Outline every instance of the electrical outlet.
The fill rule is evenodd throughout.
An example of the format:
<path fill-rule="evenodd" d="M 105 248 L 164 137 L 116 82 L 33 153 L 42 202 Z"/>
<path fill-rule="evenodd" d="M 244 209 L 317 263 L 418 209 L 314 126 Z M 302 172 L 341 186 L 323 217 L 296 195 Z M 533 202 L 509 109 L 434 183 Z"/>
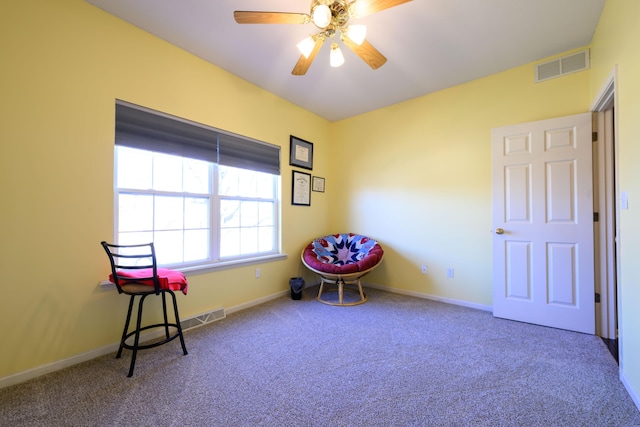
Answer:
<path fill-rule="evenodd" d="M 256 268 L 255 271 L 255 276 L 256 278 L 260 278 L 261 276 L 261 272 L 260 268 Z"/>
<path fill-rule="evenodd" d="M 421 267 L 421 270 L 422 274 L 427 274 L 427 266 L 423 264 Z"/>
<path fill-rule="evenodd" d="M 447 271 L 447 278 L 454 278 L 454 269 L 452 268 L 448 268 Z"/>

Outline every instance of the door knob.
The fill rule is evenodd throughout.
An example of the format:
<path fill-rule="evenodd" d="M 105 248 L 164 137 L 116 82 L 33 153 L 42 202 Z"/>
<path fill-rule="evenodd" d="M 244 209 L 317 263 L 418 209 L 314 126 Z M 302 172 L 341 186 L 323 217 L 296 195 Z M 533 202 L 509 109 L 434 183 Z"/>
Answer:
<path fill-rule="evenodd" d="M 504 234 L 504 230 L 501 228 L 496 228 L 495 231 L 495 233 L 500 235 L 503 234 Z"/>

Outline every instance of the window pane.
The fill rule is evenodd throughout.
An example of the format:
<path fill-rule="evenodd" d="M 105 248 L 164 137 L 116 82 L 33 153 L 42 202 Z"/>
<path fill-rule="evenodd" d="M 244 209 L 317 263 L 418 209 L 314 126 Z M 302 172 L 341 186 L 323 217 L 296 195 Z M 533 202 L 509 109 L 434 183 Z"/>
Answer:
<path fill-rule="evenodd" d="M 256 197 L 257 193 L 256 175 L 257 173 L 252 171 L 239 169 L 239 186 L 238 190 L 240 195 L 244 197 Z"/>
<path fill-rule="evenodd" d="M 183 167 L 184 179 L 184 185 L 183 192 L 206 194 L 210 192 L 210 181 L 209 177 L 210 167 L 208 162 L 192 159 L 184 159 Z"/>
<path fill-rule="evenodd" d="M 251 228 L 242 228 L 240 234 L 241 239 L 240 244 L 240 250 L 241 254 L 248 254 L 257 253 L 258 241 L 258 227 L 253 227 Z"/>
<path fill-rule="evenodd" d="M 241 227 L 254 227 L 258 225 L 258 203 L 245 201 L 241 203 Z"/>
<path fill-rule="evenodd" d="M 182 159 L 181 157 L 158 153 L 154 153 L 153 176 L 153 189 L 160 191 L 173 191 L 177 192 L 182 191 Z"/>
<path fill-rule="evenodd" d="M 210 254 L 209 247 L 209 230 L 186 230 L 184 233 L 184 262 L 191 262 L 203 260 L 207 260 Z"/>
<path fill-rule="evenodd" d="M 183 198 L 181 197 L 155 196 L 155 230 L 174 230 L 183 228 Z"/>
<path fill-rule="evenodd" d="M 117 165 L 116 179 L 118 188 L 125 188 L 146 190 L 152 188 L 152 164 L 153 154 L 150 152 L 122 146 L 116 147 Z"/>
<path fill-rule="evenodd" d="M 154 233 L 154 242 L 156 250 L 156 255 L 158 264 L 175 264 L 183 262 L 183 232 L 181 231 L 158 231 Z"/>
<path fill-rule="evenodd" d="M 260 173 L 256 172 L 257 178 L 257 196 L 261 198 L 270 199 L 274 199 L 274 179 L 273 175 L 268 174 L 264 173 Z"/>
<path fill-rule="evenodd" d="M 229 228 L 221 230 L 220 235 L 220 258 L 235 256 L 240 255 L 240 230 L 237 228 Z"/>
<path fill-rule="evenodd" d="M 149 232 L 120 232 L 118 235 L 118 244 L 125 245 L 143 244 L 153 242 L 153 234 L 150 230 Z"/>
<path fill-rule="evenodd" d="M 220 202 L 221 228 L 238 227 L 240 224 L 240 202 L 236 200 L 223 200 Z"/>
<path fill-rule="evenodd" d="M 151 256 L 143 258 L 119 258 L 118 262 L 121 267 L 147 266 L 153 263 Z M 126 254 L 135 254 L 135 251 L 130 251 Z M 120 254 L 125 254 L 125 252 L 121 251 Z M 144 251 L 148 253 L 148 250 Z"/>
<path fill-rule="evenodd" d="M 209 199 L 204 197 L 196 198 L 189 197 L 184 199 L 184 229 L 207 229 L 210 227 L 209 216 Z"/>
<path fill-rule="evenodd" d="M 274 245 L 274 229 L 271 227 L 260 227 L 258 234 L 258 248 L 259 252 L 270 252 L 275 250 Z"/>
<path fill-rule="evenodd" d="M 144 195 L 120 194 L 118 200 L 119 217 L 118 220 L 118 228 L 120 232 L 135 231 L 148 231 L 153 229 L 153 196 Z"/>
<path fill-rule="evenodd" d="M 239 169 L 223 166 L 219 166 L 219 194 L 226 196 L 238 196 L 238 175 Z"/>
<path fill-rule="evenodd" d="M 273 226 L 274 224 L 273 218 L 274 210 L 274 203 L 270 202 L 259 202 L 259 226 Z"/>

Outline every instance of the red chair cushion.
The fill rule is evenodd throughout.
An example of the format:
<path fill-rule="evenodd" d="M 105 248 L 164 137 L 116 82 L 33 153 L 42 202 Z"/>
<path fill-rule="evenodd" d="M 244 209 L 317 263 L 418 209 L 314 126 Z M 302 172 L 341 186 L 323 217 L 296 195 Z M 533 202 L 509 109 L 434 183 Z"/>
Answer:
<path fill-rule="evenodd" d="M 162 289 L 169 289 L 175 291 L 180 290 L 186 295 L 187 293 L 188 283 L 186 278 L 183 273 L 175 270 L 163 268 L 158 268 L 157 271 L 160 287 Z M 119 276 L 130 278 L 135 280 L 127 280 L 121 281 L 121 285 L 124 285 L 128 283 L 137 283 L 150 286 L 154 286 L 153 280 L 148 278 L 153 275 L 152 268 L 147 269 L 131 270 L 119 270 L 118 272 Z M 114 284 L 113 274 L 109 274 L 109 280 Z M 136 278 L 147 278 L 144 280 L 136 280 Z"/>

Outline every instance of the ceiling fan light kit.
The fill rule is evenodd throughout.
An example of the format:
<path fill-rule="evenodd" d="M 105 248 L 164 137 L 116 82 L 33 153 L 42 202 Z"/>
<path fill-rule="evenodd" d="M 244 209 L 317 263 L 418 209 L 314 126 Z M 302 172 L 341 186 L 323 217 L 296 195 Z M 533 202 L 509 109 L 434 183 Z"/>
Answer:
<path fill-rule="evenodd" d="M 314 47 L 315 43 L 314 39 L 310 36 L 297 43 L 297 47 L 305 58 L 309 57 Z"/>
<path fill-rule="evenodd" d="M 326 4 L 317 4 L 312 7 L 312 20 L 314 24 L 318 27 L 322 29 L 326 28 L 331 22 L 332 18 L 332 13 L 330 9 Z"/>
<path fill-rule="evenodd" d="M 330 66 L 333 67 L 338 67 L 344 64 L 345 60 L 343 55 L 337 43 L 335 43 L 335 42 L 331 44 L 330 49 Z"/>
<path fill-rule="evenodd" d="M 340 40 L 374 70 L 383 65 L 387 59 L 374 47 L 366 41 L 366 27 L 362 25 L 353 25 L 347 26 L 349 19 L 363 17 L 410 1 L 410 0 L 312 0 L 309 14 L 282 12 L 234 11 L 234 17 L 237 23 L 242 24 L 306 24 L 311 22 L 322 31 L 306 38 L 296 45 L 302 54 L 292 71 L 292 75 L 304 75 L 307 71 L 327 37 L 333 39 L 330 48 L 330 67 L 339 67 L 345 62 L 344 57 L 339 46 L 334 39 L 336 32 L 340 33 Z"/>
<path fill-rule="evenodd" d="M 366 37 L 366 25 L 350 25 L 347 29 L 346 36 L 353 40 L 356 44 L 361 45 L 364 41 Z"/>

